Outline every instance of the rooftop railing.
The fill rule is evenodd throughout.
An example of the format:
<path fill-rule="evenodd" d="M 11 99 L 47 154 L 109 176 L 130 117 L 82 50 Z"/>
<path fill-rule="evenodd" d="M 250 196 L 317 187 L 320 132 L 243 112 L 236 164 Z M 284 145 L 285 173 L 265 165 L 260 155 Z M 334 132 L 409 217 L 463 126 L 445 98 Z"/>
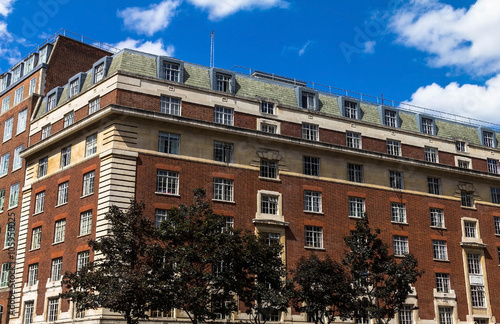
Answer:
<path fill-rule="evenodd" d="M 397 101 L 353 91 L 313 82 L 300 80 L 263 72 L 249 68 L 235 65 L 231 70 L 245 75 L 256 76 L 263 79 L 273 80 L 279 82 L 283 82 L 299 86 L 306 86 L 319 92 L 329 94 L 351 98 L 366 103 L 376 105 L 381 105 L 412 113 L 425 114 L 430 115 L 436 118 L 457 123 L 478 127 L 484 126 L 492 128 L 496 130 L 500 130 L 500 124 L 481 120 L 473 118 L 445 112 L 434 109 L 414 105 L 404 102 Z M 265 74 L 265 78 L 260 76 Z"/>

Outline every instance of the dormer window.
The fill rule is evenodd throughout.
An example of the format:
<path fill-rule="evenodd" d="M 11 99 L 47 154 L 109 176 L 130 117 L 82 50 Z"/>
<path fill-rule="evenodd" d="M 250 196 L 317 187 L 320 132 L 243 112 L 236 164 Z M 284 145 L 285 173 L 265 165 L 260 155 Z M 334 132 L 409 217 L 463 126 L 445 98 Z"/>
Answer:
<path fill-rule="evenodd" d="M 69 96 L 70 98 L 78 94 L 79 90 L 79 80 L 77 79 L 70 82 L 69 91 Z"/>
<path fill-rule="evenodd" d="M 47 96 L 46 111 L 47 112 L 55 108 L 56 107 L 60 97 L 63 90 L 63 88 L 61 87 L 57 87 L 48 92 Z"/>
<path fill-rule="evenodd" d="M 3 77 L 0 82 L 0 91 L 2 91 L 6 89 L 10 84 L 11 73 L 5 73 Z"/>
<path fill-rule="evenodd" d="M 397 117 L 397 112 L 392 110 L 385 110 L 384 113 L 384 124 L 387 126 L 396 128 L 397 126 L 398 128 Z"/>
<path fill-rule="evenodd" d="M 220 73 L 216 73 L 216 90 L 218 91 L 227 92 L 231 92 L 230 89 L 231 76 L 229 75 L 224 74 Z"/>
<path fill-rule="evenodd" d="M 47 104 L 47 111 L 49 111 L 55 108 L 56 106 L 56 95 L 55 93 L 49 96 L 48 95 Z"/>
<path fill-rule="evenodd" d="M 99 60 L 93 64 L 93 84 L 97 83 L 103 79 L 107 76 L 107 72 L 111 63 L 112 59 L 111 57 L 104 57 Z"/>
<path fill-rule="evenodd" d="M 94 78 L 94 82 L 96 83 L 100 81 L 104 78 L 104 63 L 100 63 L 102 64 L 97 65 L 94 70 L 95 75 Z"/>
<path fill-rule="evenodd" d="M 421 120 L 421 129 L 422 133 L 429 135 L 435 135 L 434 132 L 434 120 L 432 119 L 423 117 Z"/>
<path fill-rule="evenodd" d="M 495 147 L 494 135 L 492 132 L 484 131 L 483 132 L 483 145 L 489 147 Z"/>
<path fill-rule="evenodd" d="M 17 81 L 22 78 L 23 73 L 23 69 L 24 63 L 22 63 L 13 69 L 12 76 L 12 81 L 13 83 Z"/>
<path fill-rule="evenodd" d="M 39 55 L 39 64 L 46 63 L 48 62 L 48 59 L 53 45 L 49 44 L 48 44 L 41 49 L 40 48 Z"/>
<path fill-rule="evenodd" d="M 262 101 L 260 105 L 260 109 L 261 113 L 274 115 L 275 114 L 274 103 L 265 101 Z"/>
<path fill-rule="evenodd" d="M 345 100 L 344 103 L 344 117 L 350 118 L 353 119 L 358 119 L 358 104 L 357 102 Z"/>
<path fill-rule="evenodd" d="M 165 61 L 164 64 L 165 75 L 165 79 L 169 81 L 180 82 L 179 75 L 180 77 L 180 65 L 172 62 Z"/>
<path fill-rule="evenodd" d="M 214 90 L 226 93 L 235 93 L 235 77 L 234 73 L 230 71 L 212 68 L 210 71 L 210 76 L 211 86 L 212 90 Z"/>
<path fill-rule="evenodd" d="M 157 74 L 158 78 L 164 79 L 168 81 L 183 83 L 183 79 L 184 63 L 181 61 L 170 57 L 164 56 L 157 56 Z"/>
<path fill-rule="evenodd" d="M 26 74 L 32 71 L 36 65 L 37 64 L 38 54 L 34 54 L 28 58 L 25 62 L 25 74 Z"/>
<path fill-rule="evenodd" d="M 311 89 L 303 87 L 296 87 L 295 92 L 296 90 L 296 94 L 297 104 L 299 108 L 301 108 L 309 110 L 319 110 L 319 104 L 318 93 L 315 91 Z"/>

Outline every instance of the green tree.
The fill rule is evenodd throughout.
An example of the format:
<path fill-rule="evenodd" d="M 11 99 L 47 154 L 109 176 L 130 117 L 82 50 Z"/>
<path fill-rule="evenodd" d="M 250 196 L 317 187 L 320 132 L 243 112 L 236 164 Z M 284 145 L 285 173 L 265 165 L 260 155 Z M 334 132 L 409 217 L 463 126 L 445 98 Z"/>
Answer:
<path fill-rule="evenodd" d="M 89 245 L 95 253 L 96 258 L 94 262 L 74 273 L 66 273 L 63 280 L 63 284 L 68 290 L 60 296 L 63 298 L 68 298 L 75 302 L 78 310 L 93 309 L 103 307 L 122 314 L 129 324 L 136 324 L 141 319 L 147 318 L 147 312 L 152 305 L 151 296 L 157 295 L 156 280 L 154 274 L 156 247 L 153 240 L 155 229 L 152 221 L 147 218 L 143 217 L 144 204 L 133 201 L 125 212 L 112 205 L 105 217 L 111 226 L 108 235 L 96 240 L 89 241 Z"/>
<path fill-rule="evenodd" d="M 378 323 L 387 323 L 394 318 L 404 304 L 412 289 L 411 287 L 423 273 L 417 269 L 418 263 L 416 258 L 411 254 L 407 254 L 400 258 L 390 254 L 387 247 L 378 236 L 380 230 L 376 228 L 374 234 L 369 226 L 368 219 L 364 218 L 357 222 L 355 231 L 344 240 L 348 249 L 342 261 L 349 271 L 352 294 L 349 302 L 345 307 L 345 311 L 350 312 L 352 317 L 376 318 Z"/>
<path fill-rule="evenodd" d="M 328 255 L 322 260 L 318 258 L 316 254 L 311 254 L 309 258 L 301 257 L 294 272 L 294 281 L 297 285 L 293 304 L 297 311 L 306 313 L 310 319 L 317 324 L 330 324 L 338 317 L 343 320 L 349 317 L 346 307 L 349 303 L 351 295 L 350 283 L 344 270 L 343 266 L 339 263 L 330 259 Z"/>
<path fill-rule="evenodd" d="M 193 324 L 227 316 L 237 309 L 235 294 L 239 291 L 241 286 L 245 281 L 245 274 L 243 270 L 243 242 L 241 231 L 233 229 L 227 226 L 224 218 L 214 213 L 205 199 L 205 191 L 198 188 L 195 192 L 195 202 L 189 206 L 181 205 L 168 211 L 168 219 L 161 224 L 159 237 L 164 247 L 163 254 L 166 263 L 159 272 L 160 288 L 166 300 L 164 311 L 170 310 L 170 300 L 174 307 L 184 311 L 188 316 Z M 172 270 L 176 273 L 173 277 L 169 275 Z"/>
<path fill-rule="evenodd" d="M 249 316 L 250 322 L 256 324 L 262 324 L 269 320 L 273 316 L 279 315 L 282 312 L 286 312 L 290 300 L 292 296 L 293 290 L 291 283 L 286 280 L 287 272 L 281 255 L 282 251 L 282 245 L 278 242 L 270 241 L 264 232 L 260 238 L 253 235 L 247 235 L 245 238 L 244 253 L 244 269 L 246 276 L 246 281 L 240 292 L 240 300 L 243 301 L 247 309 L 246 312 Z"/>

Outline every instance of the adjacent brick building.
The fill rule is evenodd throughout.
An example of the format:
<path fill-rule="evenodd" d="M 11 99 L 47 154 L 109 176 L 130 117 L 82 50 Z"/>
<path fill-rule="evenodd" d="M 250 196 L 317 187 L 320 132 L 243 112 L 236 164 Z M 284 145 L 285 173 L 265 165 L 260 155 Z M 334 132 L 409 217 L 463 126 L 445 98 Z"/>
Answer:
<path fill-rule="evenodd" d="M 417 257 L 425 273 L 417 283 L 402 317 L 393 320 L 400 323 L 495 323 L 500 311 L 500 270 L 499 266 L 500 230 L 499 132 L 492 128 L 449 120 L 447 116 L 390 106 L 345 92 L 259 72 L 247 74 L 196 65 L 171 58 L 125 50 L 97 59 L 69 74 L 63 83 L 60 75 L 33 105 L 24 148 L 20 156 L 25 160 L 19 192 L 18 222 L 20 234 L 16 236 L 16 287 L 22 287 L 15 296 L 11 323 L 46 322 L 102 322 L 120 320 L 120 316 L 105 310 L 90 310 L 84 313 L 74 313 L 74 305 L 58 298 L 63 272 L 76 270 L 94 258 L 86 242 L 106 234 L 107 225 L 103 217 L 111 204 L 126 207 L 132 198 L 146 202 L 146 214 L 161 221 L 170 207 L 191 202 L 193 188 L 205 188 L 216 212 L 231 218 L 234 226 L 256 231 L 282 243 L 287 267 L 293 269 L 300 256 L 314 253 L 340 259 L 345 249 L 343 238 L 353 230 L 356 220 L 366 215 L 397 256 L 410 252 Z M 151 322 L 183 321 L 188 319 L 178 310 L 168 314 L 151 313 Z M 307 322 L 307 316 L 290 311 L 274 319 L 285 322 Z M 246 314 L 234 313 L 231 320 L 246 320 Z"/>

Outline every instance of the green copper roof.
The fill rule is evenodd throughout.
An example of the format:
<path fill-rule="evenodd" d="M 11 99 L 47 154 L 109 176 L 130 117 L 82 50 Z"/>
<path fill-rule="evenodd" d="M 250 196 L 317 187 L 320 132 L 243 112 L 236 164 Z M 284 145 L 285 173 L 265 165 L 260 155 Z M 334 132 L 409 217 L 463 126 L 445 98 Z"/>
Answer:
<path fill-rule="evenodd" d="M 472 144 L 480 144 L 480 143 L 476 127 L 468 126 L 449 122 L 440 120 L 435 120 L 435 124 L 437 129 L 437 135 L 444 138 L 453 139 L 457 138 L 462 139 Z"/>
<path fill-rule="evenodd" d="M 399 111 L 399 115 L 400 121 L 401 123 L 400 128 L 405 130 L 417 132 L 419 131 L 416 121 L 415 116 L 415 114 Z"/>
<path fill-rule="evenodd" d="M 323 113 L 331 115 L 340 116 L 340 112 L 338 104 L 338 98 L 334 96 L 326 95 L 320 93 L 319 95 L 320 107 L 320 111 Z"/>
<path fill-rule="evenodd" d="M 236 95 L 253 99 L 258 98 L 263 98 L 277 100 L 280 104 L 290 106 L 297 106 L 294 88 L 287 86 L 281 86 L 274 83 L 269 82 L 260 80 L 253 78 L 236 75 L 236 82 L 240 85 Z"/>
<path fill-rule="evenodd" d="M 360 103 L 361 113 L 362 116 L 361 120 L 368 122 L 377 124 L 381 124 L 377 106 L 370 105 L 362 103 Z"/>
<path fill-rule="evenodd" d="M 209 69 L 193 65 L 188 64 L 184 64 L 184 83 L 188 85 L 208 89 L 210 89 L 210 82 Z"/>

